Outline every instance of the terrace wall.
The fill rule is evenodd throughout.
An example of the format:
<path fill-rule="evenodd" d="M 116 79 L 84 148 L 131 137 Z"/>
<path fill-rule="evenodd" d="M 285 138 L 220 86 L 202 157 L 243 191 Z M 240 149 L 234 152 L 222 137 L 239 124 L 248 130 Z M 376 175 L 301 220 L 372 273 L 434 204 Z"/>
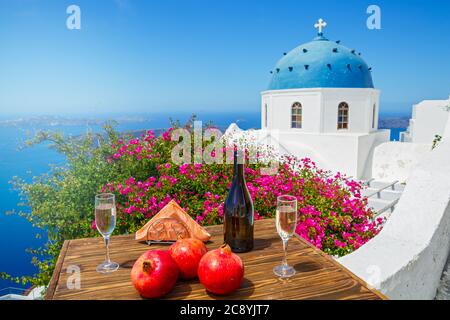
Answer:
<path fill-rule="evenodd" d="M 450 114 L 443 139 L 435 149 L 425 155 L 412 171 L 403 194 L 395 210 L 385 225 L 380 234 L 356 251 L 351 254 L 339 259 L 342 264 L 392 299 L 433 299 L 450 249 L 450 118 Z"/>

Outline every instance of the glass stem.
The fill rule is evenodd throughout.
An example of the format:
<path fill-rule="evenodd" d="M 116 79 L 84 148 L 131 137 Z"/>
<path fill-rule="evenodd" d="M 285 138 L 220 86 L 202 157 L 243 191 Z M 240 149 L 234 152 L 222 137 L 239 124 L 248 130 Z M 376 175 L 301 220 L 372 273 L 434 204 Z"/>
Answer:
<path fill-rule="evenodd" d="M 109 250 L 109 242 L 110 238 L 109 236 L 105 236 L 104 239 L 105 244 L 106 248 L 106 261 L 109 265 L 111 263 L 110 259 Z"/>
<path fill-rule="evenodd" d="M 288 266 L 287 259 L 287 251 L 288 243 L 288 239 L 283 239 L 283 243 L 284 257 L 282 263 L 283 266 Z"/>

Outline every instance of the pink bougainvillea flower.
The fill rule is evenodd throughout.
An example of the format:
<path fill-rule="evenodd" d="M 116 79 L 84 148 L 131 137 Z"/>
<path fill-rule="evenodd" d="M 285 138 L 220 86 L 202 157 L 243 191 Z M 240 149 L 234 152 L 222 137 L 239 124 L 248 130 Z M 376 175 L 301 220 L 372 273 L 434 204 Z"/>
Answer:
<path fill-rule="evenodd" d="M 101 190 L 116 193 L 118 205 L 117 225 L 120 232 L 134 232 L 153 216 L 173 198 L 201 225 L 219 224 L 223 222 L 223 208 L 233 174 L 233 166 L 229 164 L 174 164 L 171 159 L 171 152 L 177 142 L 171 141 L 172 128 L 157 136 L 151 131 L 146 132 L 139 138 L 133 138 L 128 141 L 120 140 L 116 142 L 109 158 L 112 165 L 119 164 L 129 172 L 129 176 L 107 183 Z M 317 167 L 314 161 L 307 158 L 301 159 L 291 156 L 283 156 L 276 175 L 263 175 L 260 171 L 262 164 L 247 164 L 245 170 L 247 185 L 254 204 L 255 219 L 273 218 L 275 214 L 277 196 L 284 194 L 294 195 L 298 202 L 298 221 L 296 233 L 320 249 L 330 254 L 340 256 L 358 249 L 378 233 L 384 223 L 384 219 L 374 219 L 373 213 L 367 206 L 367 199 L 361 197 L 362 184 L 347 177 L 340 173 L 332 174 Z M 231 154 L 227 148 L 223 148 L 224 159 Z"/>

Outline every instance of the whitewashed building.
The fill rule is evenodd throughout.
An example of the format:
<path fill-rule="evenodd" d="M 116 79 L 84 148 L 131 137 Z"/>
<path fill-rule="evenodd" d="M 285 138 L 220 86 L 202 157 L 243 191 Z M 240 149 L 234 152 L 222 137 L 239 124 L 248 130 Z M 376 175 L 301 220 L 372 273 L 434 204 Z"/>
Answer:
<path fill-rule="evenodd" d="M 376 146 L 389 140 L 390 134 L 389 130 L 378 130 L 379 101 L 380 91 L 374 88 L 371 74 L 371 70 L 356 50 L 345 47 L 338 41 L 332 41 L 324 37 L 323 30 L 326 24 L 321 18 L 315 26 L 320 31 L 313 41 L 300 45 L 284 55 L 276 64 L 271 72 L 272 76 L 268 89 L 261 93 L 261 124 L 262 130 L 273 136 L 280 145 L 281 149 L 299 157 L 310 157 L 321 167 L 336 172 L 342 172 L 359 179 L 371 177 L 373 151 Z"/>
<path fill-rule="evenodd" d="M 392 299 L 434 299 L 442 288 L 449 288 L 449 292 L 437 295 L 447 300 L 450 295 L 450 165 L 450 123 L 449 100 L 425 101 L 415 106 L 409 129 L 402 139 L 411 143 L 389 141 L 390 131 L 378 129 L 379 90 L 375 89 L 372 81 L 371 70 L 356 51 L 329 40 L 323 36 L 322 29 L 326 24 L 321 19 L 316 25 L 320 34 L 312 41 L 299 46 L 283 56 L 273 69 L 269 88 L 261 93 L 261 130 L 242 131 L 235 125 L 231 125 L 226 134 L 236 139 L 271 143 L 282 152 L 313 159 L 322 168 L 351 175 L 356 179 L 368 179 L 363 194 L 376 215 L 388 218 L 380 234 L 352 253 L 337 260 L 347 268 Z M 442 135 L 442 141 L 432 150 L 431 145 L 436 134 Z"/>
<path fill-rule="evenodd" d="M 447 100 L 425 100 L 413 106 L 412 113 L 412 117 L 409 122 L 409 126 L 407 131 L 401 133 L 400 140 L 403 142 L 408 142 L 424 144 L 429 144 L 431 145 L 436 135 L 442 136 L 444 131 L 449 111 L 450 111 L 450 98 Z"/>

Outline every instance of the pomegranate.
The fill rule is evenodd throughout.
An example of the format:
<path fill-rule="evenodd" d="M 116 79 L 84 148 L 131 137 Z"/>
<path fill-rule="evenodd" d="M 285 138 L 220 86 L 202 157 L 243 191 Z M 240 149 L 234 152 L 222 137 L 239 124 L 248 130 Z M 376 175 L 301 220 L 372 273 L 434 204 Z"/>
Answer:
<path fill-rule="evenodd" d="M 145 298 L 157 298 L 166 294 L 172 290 L 177 280 L 179 272 L 177 265 L 168 252 L 161 250 L 149 250 L 140 256 L 135 263 L 131 271 L 131 276 L 132 282 L 137 291 Z"/>
<path fill-rule="evenodd" d="M 199 263 L 203 255 L 207 252 L 207 248 L 202 241 L 194 238 L 189 238 L 185 239 L 181 239 L 169 247 L 168 251 L 178 266 L 180 273 L 180 279 L 191 279 L 197 277 L 197 272 Z"/>
<path fill-rule="evenodd" d="M 232 252 L 230 247 L 226 244 L 217 249 L 210 251 L 203 256 L 199 263 L 198 272 L 199 280 L 206 289 L 212 293 L 219 295 L 223 295 L 231 293 L 239 288 L 243 278 L 244 272 L 244 266 L 240 257 Z"/>

